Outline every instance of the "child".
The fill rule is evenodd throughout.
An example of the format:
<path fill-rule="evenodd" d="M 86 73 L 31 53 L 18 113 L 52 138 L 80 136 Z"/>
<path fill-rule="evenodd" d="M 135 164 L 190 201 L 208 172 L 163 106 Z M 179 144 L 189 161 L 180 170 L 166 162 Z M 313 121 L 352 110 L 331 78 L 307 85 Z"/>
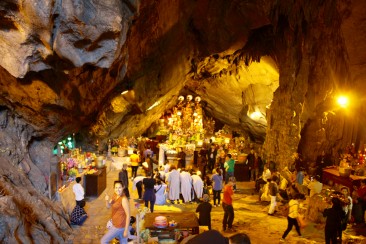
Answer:
<path fill-rule="evenodd" d="M 292 229 L 294 225 L 299 236 L 301 236 L 300 227 L 297 221 L 299 207 L 299 203 L 297 199 L 299 199 L 300 194 L 296 194 L 289 202 L 289 212 L 287 217 L 288 225 L 288 226 L 281 239 L 280 240 L 280 241 L 284 241 L 289 232 L 292 230 Z"/>
<path fill-rule="evenodd" d="M 208 226 L 208 229 L 211 230 L 211 214 L 212 206 L 209 202 L 210 198 L 209 195 L 205 194 L 203 196 L 203 202 L 199 204 L 196 210 L 199 214 L 199 225 L 202 226 Z"/>
<path fill-rule="evenodd" d="M 270 197 L 271 195 L 271 201 L 268 213 L 268 215 L 274 215 L 275 209 L 277 204 L 276 199 L 278 192 L 278 186 L 276 182 L 278 179 L 278 178 L 275 174 L 272 178 L 271 182 L 269 184 L 269 188 L 268 186 L 269 192 Z"/>

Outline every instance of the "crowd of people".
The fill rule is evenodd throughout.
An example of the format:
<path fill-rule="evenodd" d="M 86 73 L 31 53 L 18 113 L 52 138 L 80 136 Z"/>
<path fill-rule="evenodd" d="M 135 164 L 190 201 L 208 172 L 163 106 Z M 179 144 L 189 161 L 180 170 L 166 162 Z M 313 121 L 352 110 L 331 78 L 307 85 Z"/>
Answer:
<path fill-rule="evenodd" d="M 305 168 L 298 153 L 294 153 L 293 158 L 292 171 L 286 167 L 279 172 L 275 168 L 269 169 L 268 165 L 264 165 L 264 170 L 261 177 L 257 178 L 255 189 L 259 194 L 259 200 L 269 202 L 268 215 L 274 215 L 276 211 L 277 201 L 279 200 L 287 204 L 288 214 L 287 218 L 288 222 L 288 226 L 279 241 L 285 241 L 286 237 L 294 226 L 299 236 L 301 236 L 300 226 L 304 224 L 303 219 L 307 210 L 302 208 L 302 202 L 310 199 L 322 193 L 323 187 L 322 179 L 319 174 L 319 168 L 322 169 L 328 164 L 324 152 L 318 158 L 319 164 L 317 170 L 312 174 L 308 174 Z M 355 186 L 351 195 L 349 187 L 344 186 L 339 189 L 333 190 L 328 203 L 330 205 L 321 212 L 326 219 L 325 232 L 325 239 L 326 243 L 337 243 L 342 240 L 342 232 L 347 228 L 347 224 L 352 223 L 364 223 L 364 212 L 366 209 L 366 180 L 362 180 L 359 187 Z"/>
<path fill-rule="evenodd" d="M 139 175 L 133 170 L 130 179 L 125 172 L 127 164 L 123 165 L 122 169 L 119 175 L 124 188 L 128 188 L 128 179 L 132 181 L 132 189 L 137 190 L 139 199 L 144 201 L 150 212 L 154 212 L 154 205 L 199 203 L 196 209 L 200 226 L 207 226 L 211 230 L 211 209 L 222 206 L 223 212 L 222 227 L 221 231 L 231 233 L 237 232 L 233 227 L 234 214 L 233 201 L 232 197 L 236 189 L 234 173 L 235 165 L 232 155 L 221 150 L 217 150 L 214 143 L 206 153 L 200 153 L 200 161 L 196 167 L 184 168 L 178 168 L 173 164 L 169 164 L 167 160 L 164 165 L 159 166 L 152 157 L 152 153 L 147 153 L 145 158 L 141 160 L 136 152 L 130 156 L 132 161 L 134 160 L 140 163 L 145 172 L 143 177 Z M 281 173 L 276 170 L 275 164 L 271 163 L 265 164 L 252 148 L 245 163 L 247 167 L 246 173 L 250 181 L 255 181 L 255 189 L 259 194 L 259 201 L 269 201 L 268 215 L 273 216 L 277 211 L 277 200 L 286 201 L 288 205 L 288 226 L 281 238 L 282 242 L 294 226 L 299 236 L 301 236 L 299 218 L 301 206 L 301 202 L 306 196 L 311 197 L 321 192 L 322 186 L 320 175 L 309 176 L 301 164 L 297 154 L 294 155 L 294 166 L 292 172 L 286 168 Z M 344 224 L 345 217 L 349 220 L 352 210 L 352 205 L 347 205 L 347 209 L 342 210 L 344 214 L 338 214 L 343 219 L 338 222 Z M 333 240 L 335 236 L 329 235 L 331 227 L 328 223 L 326 230 L 326 240 Z M 324 215 L 333 220 L 327 222 L 335 224 L 334 215 L 329 216 L 329 210 L 325 210 Z M 341 239 L 342 227 L 337 225 L 337 237 Z M 210 203 L 210 192 L 213 197 L 213 204 Z M 337 207 L 337 203 L 333 203 L 332 209 Z M 344 193 L 349 195 L 349 191 L 345 188 Z M 359 188 L 364 190 L 366 195 L 366 188 Z M 130 193 L 126 190 L 126 196 Z"/>
<path fill-rule="evenodd" d="M 144 201 L 145 206 L 149 208 L 150 212 L 154 212 L 154 205 L 179 204 L 188 204 L 197 203 L 196 213 L 198 214 L 198 219 L 200 226 L 207 226 L 208 230 L 212 230 L 211 223 L 211 209 L 222 206 L 223 212 L 222 231 L 230 233 L 237 232 L 233 227 L 234 213 L 232 196 L 235 190 L 234 166 L 235 162 L 230 154 L 225 154 L 225 160 L 217 163 L 213 144 L 212 151 L 208 151 L 204 160 L 208 163 L 204 175 L 197 167 L 185 168 L 178 168 L 173 164 L 166 163 L 160 166 L 156 163 L 153 157 L 153 153 L 143 153 L 144 157 L 142 160 L 135 150 L 130 156 L 131 166 L 131 176 L 129 177 L 127 171 L 128 164 L 123 164 L 119 174 L 119 178 L 114 185 L 114 193 L 112 197 L 106 196 L 106 206 L 112 208 L 112 216 L 119 216 L 111 220 L 111 226 L 100 242 L 105 243 L 114 238 L 118 238 L 124 244 L 128 235 L 129 217 L 129 210 L 126 204 L 130 197 L 130 193 L 128 189 L 129 184 L 132 183 L 132 190 L 137 192 L 139 200 Z M 142 167 L 144 173 L 139 175 L 135 165 Z M 215 162 L 210 162 L 210 156 L 215 155 Z M 210 196 L 211 192 L 213 196 L 213 206 L 210 202 Z M 194 243 L 192 239 L 190 243 Z"/>
<path fill-rule="evenodd" d="M 130 212 L 128 202 L 131 195 L 128 189 L 130 183 L 132 183 L 132 190 L 137 192 L 139 200 L 143 201 L 152 213 L 155 205 L 178 204 L 187 204 L 198 203 L 196 210 L 200 226 L 206 226 L 211 231 L 211 208 L 222 207 L 223 212 L 222 227 L 221 231 L 229 233 L 235 233 L 233 226 L 234 215 L 233 198 L 236 188 L 234 173 L 235 167 L 235 161 L 230 153 L 218 149 L 216 145 L 211 144 L 209 150 L 199 153 L 199 160 L 193 167 L 179 168 L 174 164 L 165 161 L 164 165 L 159 165 L 154 159 L 154 154 L 149 147 L 143 154 L 143 157 L 135 151 L 130 155 L 131 169 L 131 176 L 128 175 L 128 164 L 123 164 L 122 169 L 119 173 L 119 178 L 114 185 L 114 193 L 112 197 L 106 196 L 106 206 L 112 208 L 112 217 L 111 226 L 100 242 L 107 243 L 116 236 L 122 243 L 126 243 L 130 228 Z M 259 196 L 259 201 L 268 201 L 268 215 L 273 216 L 277 211 L 277 201 L 282 201 L 287 204 L 288 211 L 287 218 L 288 225 L 280 240 L 283 242 L 294 226 L 297 233 L 301 237 L 300 221 L 301 203 L 306 197 L 311 198 L 321 192 L 323 187 L 321 176 L 317 170 L 314 175 L 309 175 L 305 169 L 298 154 L 294 153 L 294 163 L 291 169 L 285 168 L 278 172 L 273 162 L 265 163 L 252 148 L 245 162 L 246 168 L 245 173 L 250 181 L 255 181 L 255 190 Z M 359 187 L 355 188 L 352 195 L 347 187 L 343 187 L 340 192 L 343 202 L 337 197 L 332 198 L 331 205 L 322 212 L 326 218 L 325 235 L 326 243 L 336 243 L 337 239 L 342 239 L 342 231 L 346 229 L 348 223 L 352 220 L 356 222 L 364 222 L 363 214 L 366 209 L 366 180 L 364 180 Z M 85 205 L 83 189 L 80 184 L 81 179 L 77 177 L 74 189 L 77 207 L 74 212 L 80 212 Z M 82 219 L 74 222 L 80 224 L 88 217 L 85 212 L 81 211 Z M 138 174 L 138 169 L 141 165 L 145 175 Z M 204 234 L 214 236 L 218 234 L 214 231 Z M 320 162 L 326 162 L 325 157 L 319 157 Z M 182 162 L 177 166 L 186 166 Z M 196 243 L 193 238 L 189 243 Z M 210 203 L 212 194 L 212 204 Z M 225 239 L 227 244 L 229 239 Z"/>

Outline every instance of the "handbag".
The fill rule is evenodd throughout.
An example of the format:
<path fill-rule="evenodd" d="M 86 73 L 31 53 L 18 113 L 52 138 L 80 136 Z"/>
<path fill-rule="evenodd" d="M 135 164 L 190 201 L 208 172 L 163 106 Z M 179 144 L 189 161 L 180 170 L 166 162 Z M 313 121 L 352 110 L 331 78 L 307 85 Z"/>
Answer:
<path fill-rule="evenodd" d="M 112 219 L 108 220 L 108 221 L 106 225 L 107 230 L 108 229 L 112 228 L 113 224 L 112 223 Z"/>
<path fill-rule="evenodd" d="M 157 189 L 158 190 L 154 189 L 154 193 L 156 193 L 161 189 L 162 185 Z"/>

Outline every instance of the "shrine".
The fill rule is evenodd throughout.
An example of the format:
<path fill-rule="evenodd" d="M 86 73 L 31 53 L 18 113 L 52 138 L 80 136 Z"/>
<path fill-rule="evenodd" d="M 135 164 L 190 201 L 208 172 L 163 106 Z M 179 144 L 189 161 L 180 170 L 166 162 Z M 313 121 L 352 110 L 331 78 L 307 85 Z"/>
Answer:
<path fill-rule="evenodd" d="M 216 237 L 251 239 L 252 243 L 271 243 L 284 240 L 291 243 L 362 242 L 365 235 L 366 178 L 365 81 L 366 40 L 364 11 L 366 4 L 365 0 L 259 1 L 205 1 L 201 0 L 151 1 L 124 0 L 120 1 L 21 1 L 3 0 L 0 4 L 0 219 L 0 243 L 79 243 L 138 242 L 184 243 L 210 229 L 216 230 Z M 285 227 L 291 223 L 303 226 L 301 231 L 288 234 Z M 288 207 L 297 202 L 299 206 L 295 214 L 289 214 Z M 329 223 L 337 223 L 337 231 L 330 231 Z M 189 220 L 176 217 L 181 212 Z"/>

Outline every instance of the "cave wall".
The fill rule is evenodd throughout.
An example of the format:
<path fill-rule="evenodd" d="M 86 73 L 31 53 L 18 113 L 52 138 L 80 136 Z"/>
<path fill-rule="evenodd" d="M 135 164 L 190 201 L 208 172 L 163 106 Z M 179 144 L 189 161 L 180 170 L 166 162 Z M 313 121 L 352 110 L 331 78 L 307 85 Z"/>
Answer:
<path fill-rule="evenodd" d="M 49 199 L 49 180 L 51 163 L 57 163 L 51 152 L 53 144 L 36 131 L 32 126 L 24 122 L 24 120 L 4 107 L 1 107 L 0 114 L 0 213 L 0 242 L 5 243 L 31 243 L 35 240 L 40 243 L 64 243 L 69 237 L 72 231 L 69 225 L 69 218 L 60 203 L 54 202 Z"/>
<path fill-rule="evenodd" d="M 180 93 L 200 95 L 206 112 L 235 129 L 246 131 L 255 142 L 264 142 L 262 153 L 265 159 L 277 162 L 280 168 L 292 163 L 292 153 L 298 151 L 310 162 L 320 151 L 325 150 L 335 155 L 339 149 L 352 142 L 361 145 L 365 143 L 365 115 L 355 120 L 356 114 L 364 115 L 365 66 L 366 54 L 363 45 L 366 41 L 363 12 L 366 3 L 362 0 L 276 1 L 232 1 L 180 0 L 122 1 L 110 0 L 102 2 L 88 0 L 78 1 L 26 1 L 5 0 L 0 2 L 0 80 L 0 142 L 0 188 L 4 189 L 0 200 L 16 208 L 23 204 L 28 207 L 19 211 L 9 211 L 2 206 L 1 212 L 12 224 L 0 226 L 0 238 L 11 238 L 8 232 L 19 227 L 26 243 L 29 239 L 64 242 L 70 232 L 64 212 L 45 198 L 49 195 L 49 168 L 54 168 L 57 161 L 50 151 L 58 140 L 68 134 L 79 132 L 84 146 L 94 145 L 97 138 L 103 144 L 110 138 L 141 135 L 170 108 L 174 106 Z M 342 110 L 334 106 L 334 99 L 339 91 L 345 92 L 347 87 L 353 87 L 353 107 Z M 29 222 L 22 227 L 13 224 L 14 218 Z M 48 210 L 43 214 L 36 206 L 36 198 L 42 201 L 41 207 Z M 251 112 L 260 112 L 260 119 L 250 118 Z M 32 219 L 24 218 L 30 208 Z M 120 94 L 126 89 L 134 89 L 125 95 Z"/>
<path fill-rule="evenodd" d="M 283 167 L 293 163 L 292 152 L 300 152 L 306 161 L 314 161 L 316 157 L 323 150 L 335 154 L 339 149 L 352 142 L 353 132 L 357 125 L 357 121 L 354 121 L 350 113 L 346 119 L 344 112 L 339 109 L 335 103 L 336 95 L 353 84 L 349 70 L 348 59 L 341 29 L 342 20 L 347 17 L 348 10 L 346 5 L 339 5 L 339 2 L 321 1 L 303 2 L 291 7 L 285 0 L 272 8 L 276 11 L 272 13 L 278 40 L 283 42 L 277 44 L 279 48 L 277 55 L 280 65 L 280 88 L 275 92 L 272 104 L 267 114 L 268 123 L 266 140 L 264 146 L 267 157 L 277 162 Z M 353 107 L 353 117 L 358 107 Z"/>
<path fill-rule="evenodd" d="M 0 3 L 0 89 L 0 145 L 0 208 L 1 215 L 0 242 L 9 243 L 67 243 L 72 233 L 68 215 L 59 202 L 51 201 L 49 187 L 50 169 L 57 169 L 58 158 L 52 155 L 52 150 L 57 141 L 66 135 L 77 132 L 95 122 L 103 104 L 112 101 L 111 97 L 125 75 L 127 55 L 125 45 L 127 33 L 138 3 L 131 1 L 126 2 L 116 1 L 99 2 L 91 1 L 22 1 L 5 0 Z"/>

